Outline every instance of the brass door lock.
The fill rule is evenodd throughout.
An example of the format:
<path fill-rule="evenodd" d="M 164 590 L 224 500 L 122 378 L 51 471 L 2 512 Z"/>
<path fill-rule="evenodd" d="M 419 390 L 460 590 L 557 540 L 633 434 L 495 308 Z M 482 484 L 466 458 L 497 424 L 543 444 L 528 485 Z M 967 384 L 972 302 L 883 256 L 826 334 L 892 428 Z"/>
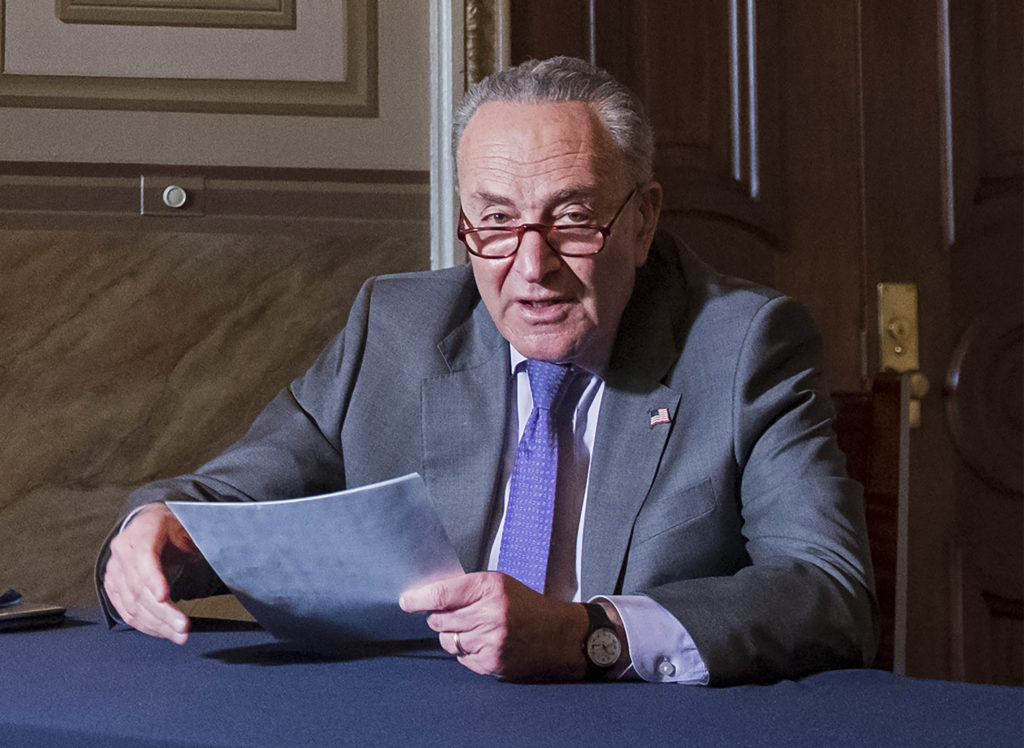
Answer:
<path fill-rule="evenodd" d="M 880 354 L 880 368 L 884 371 L 909 372 L 908 382 L 910 392 L 909 423 L 912 428 L 920 427 L 921 415 L 920 402 L 928 393 L 930 384 L 925 374 L 920 372 L 917 293 L 916 283 L 879 283 L 877 287 Z"/>

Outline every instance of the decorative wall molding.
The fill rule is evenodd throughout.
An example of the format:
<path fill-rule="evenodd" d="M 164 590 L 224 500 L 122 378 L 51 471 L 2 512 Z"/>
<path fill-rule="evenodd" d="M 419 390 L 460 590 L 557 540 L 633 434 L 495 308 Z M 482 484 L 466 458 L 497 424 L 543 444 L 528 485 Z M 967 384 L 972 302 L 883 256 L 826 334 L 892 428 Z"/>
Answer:
<path fill-rule="evenodd" d="M 0 1 L 0 107 L 18 107 L 274 114 L 321 116 L 375 117 L 378 111 L 378 37 L 376 0 L 346 0 L 345 46 L 346 62 L 344 79 L 336 82 L 277 80 L 235 80 L 110 77 L 12 74 L 4 69 L 6 1 Z"/>
<path fill-rule="evenodd" d="M 465 69 L 466 87 L 481 80 L 488 75 L 507 66 L 509 62 L 509 0 L 465 0 Z"/>
<path fill-rule="evenodd" d="M 1010 497 L 1024 498 L 1024 445 L 1021 420 L 1022 412 L 1020 395 L 1022 363 L 1024 356 L 1024 308 L 1019 301 L 990 309 L 975 317 L 958 344 L 946 374 L 945 399 L 947 421 L 958 452 L 982 480 Z"/>
<path fill-rule="evenodd" d="M 493 71 L 495 65 L 494 54 L 494 3 L 480 0 L 467 0 L 465 8 L 466 83 L 471 84 L 477 82 Z"/>
<path fill-rule="evenodd" d="M 353 225 L 385 231 L 388 226 L 430 223 L 429 173 L 424 171 L 210 167 L 134 164 L 62 164 L 0 161 L 0 229 L 47 229 L 244 232 L 259 231 L 333 231 Z M 190 199 L 181 210 L 144 210 L 172 183 L 188 188 Z"/>
<path fill-rule="evenodd" d="M 57 16 L 63 23 L 89 23 L 111 25 L 136 25 L 292 29 L 296 28 L 296 0 L 62 0 L 57 0 L 56 9 Z"/>
<path fill-rule="evenodd" d="M 953 119 L 951 57 L 949 9 L 949 0 L 938 0 L 937 51 L 938 78 L 940 86 L 940 112 L 941 140 L 940 157 L 943 233 L 948 247 L 957 241 L 955 194 Z"/>
<path fill-rule="evenodd" d="M 729 66 L 731 138 L 730 143 L 732 177 L 744 186 L 751 198 L 757 200 L 760 194 L 759 136 L 758 119 L 757 20 L 754 0 L 730 0 L 730 41 Z"/>

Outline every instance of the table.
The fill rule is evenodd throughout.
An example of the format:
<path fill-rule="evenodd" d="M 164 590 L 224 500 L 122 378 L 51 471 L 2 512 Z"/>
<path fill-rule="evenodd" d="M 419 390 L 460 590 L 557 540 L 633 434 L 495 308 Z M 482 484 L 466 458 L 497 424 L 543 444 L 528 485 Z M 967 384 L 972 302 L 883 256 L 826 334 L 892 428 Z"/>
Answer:
<path fill-rule="evenodd" d="M 180 647 L 127 629 L 107 630 L 98 610 L 72 610 L 62 627 L 0 634 L 0 745 L 146 746 L 151 745 L 611 745 L 615 744 L 758 745 L 1024 745 L 1024 689 L 899 678 L 877 670 L 843 670 L 770 685 L 714 688 L 628 683 L 519 685 L 473 674 L 431 643 L 356 648 L 339 656 L 311 655 L 274 639 L 253 624 L 197 619 L 189 643 Z"/>

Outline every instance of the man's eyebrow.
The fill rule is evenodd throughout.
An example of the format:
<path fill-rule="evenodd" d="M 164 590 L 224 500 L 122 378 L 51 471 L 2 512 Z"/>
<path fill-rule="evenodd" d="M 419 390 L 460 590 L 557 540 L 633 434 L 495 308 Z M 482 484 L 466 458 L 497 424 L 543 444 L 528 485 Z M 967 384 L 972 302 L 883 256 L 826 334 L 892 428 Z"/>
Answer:
<path fill-rule="evenodd" d="M 470 194 L 471 200 L 493 204 L 508 206 L 513 206 L 514 202 L 510 198 L 494 193 L 490 193 L 481 191 L 477 191 Z"/>
<path fill-rule="evenodd" d="M 595 198 L 597 190 L 594 186 L 578 185 L 564 188 L 558 191 L 551 196 L 554 203 L 560 203 L 576 199 L 590 200 Z"/>
<path fill-rule="evenodd" d="M 552 194 L 548 200 L 553 204 L 557 204 L 576 199 L 594 199 L 598 191 L 594 186 L 574 185 L 562 189 Z M 470 199 L 493 204 L 508 206 L 514 206 L 515 202 L 510 197 L 483 191 L 477 191 L 470 194 Z"/>

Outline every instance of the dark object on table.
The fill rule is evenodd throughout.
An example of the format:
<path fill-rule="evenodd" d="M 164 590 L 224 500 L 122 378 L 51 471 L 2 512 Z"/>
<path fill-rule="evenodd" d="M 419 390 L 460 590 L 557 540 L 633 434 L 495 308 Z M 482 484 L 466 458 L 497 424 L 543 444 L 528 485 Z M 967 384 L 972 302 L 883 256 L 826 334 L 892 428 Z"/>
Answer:
<path fill-rule="evenodd" d="M 5 632 L 22 629 L 57 625 L 63 622 L 65 617 L 65 608 L 57 605 L 24 601 L 19 593 L 12 589 L 0 594 L 0 632 Z"/>

